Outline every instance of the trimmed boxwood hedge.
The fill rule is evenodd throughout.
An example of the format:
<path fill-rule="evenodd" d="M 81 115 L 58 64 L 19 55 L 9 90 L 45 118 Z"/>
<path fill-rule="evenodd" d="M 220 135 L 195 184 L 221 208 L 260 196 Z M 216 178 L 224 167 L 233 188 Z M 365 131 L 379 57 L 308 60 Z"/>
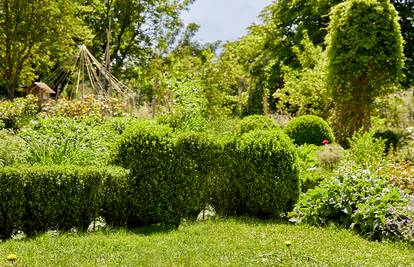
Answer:
<path fill-rule="evenodd" d="M 303 115 L 295 118 L 289 121 L 284 130 L 287 135 L 293 140 L 295 144 L 300 145 L 307 144 L 322 145 L 324 140 L 328 140 L 330 144 L 336 141 L 332 130 L 328 123 L 322 118 L 314 115 Z"/>
<path fill-rule="evenodd" d="M 289 138 L 280 130 L 276 128 L 272 130 L 253 130 L 239 138 L 232 136 L 210 136 L 201 133 L 187 132 L 173 132 L 169 127 L 145 124 L 130 130 L 118 146 L 117 150 L 114 156 L 114 163 L 131 170 L 136 201 L 131 208 L 135 213 L 130 219 L 129 224 L 135 226 L 156 223 L 178 224 L 181 218 L 190 218 L 208 205 L 213 205 L 219 214 L 230 215 L 276 216 L 292 209 L 299 196 L 299 182 L 296 161 L 295 147 Z"/>
<path fill-rule="evenodd" d="M 238 157 L 240 161 L 238 186 L 245 214 L 262 217 L 277 216 L 281 214 L 292 210 L 299 197 L 300 186 L 296 162 L 297 158 L 295 148 L 291 140 L 279 130 L 268 131 L 260 130 L 256 130 L 243 135 L 238 150 Z"/>
<path fill-rule="evenodd" d="M 0 239 L 10 237 L 15 230 L 22 230 L 28 235 L 33 235 L 50 229 L 61 230 L 69 230 L 74 227 L 80 230 L 87 229 L 88 225 L 102 213 L 102 208 L 106 200 L 104 184 L 117 182 L 128 177 L 128 172 L 118 167 L 104 168 L 91 167 L 85 168 L 74 166 L 38 166 L 30 167 L 21 166 L 0 168 Z"/>
<path fill-rule="evenodd" d="M 299 181 L 296 163 L 296 152 L 293 143 L 280 129 L 267 130 L 254 130 L 242 135 L 211 136 L 204 133 L 188 132 L 173 132 L 170 128 L 149 123 L 142 123 L 126 129 L 113 154 L 113 163 L 125 167 L 31 166 L 23 166 L 0 168 L 0 239 L 9 238 L 16 230 L 22 230 L 28 235 L 34 235 L 51 229 L 67 231 L 74 227 L 84 231 L 95 218 L 102 216 L 108 225 L 116 227 L 135 227 L 153 224 L 160 224 L 177 226 L 183 218 L 195 219 L 201 210 L 211 204 L 219 215 L 245 215 L 265 217 L 278 216 L 282 213 L 291 211 L 299 196 Z"/>

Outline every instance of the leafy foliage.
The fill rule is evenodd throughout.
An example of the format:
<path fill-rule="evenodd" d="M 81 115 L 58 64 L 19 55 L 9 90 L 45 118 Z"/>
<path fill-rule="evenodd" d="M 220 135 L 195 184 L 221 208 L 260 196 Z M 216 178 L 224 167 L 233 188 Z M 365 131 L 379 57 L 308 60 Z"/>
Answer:
<path fill-rule="evenodd" d="M 18 98 L 13 101 L 0 101 L 0 122 L 2 122 L 4 128 L 9 129 L 17 129 L 21 127 L 31 119 L 35 116 L 38 111 L 37 98 L 31 95 L 30 95 L 25 98 Z"/>
<path fill-rule="evenodd" d="M 327 225 L 332 222 L 345 227 L 351 227 L 363 235 L 367 236 L 374 239 L 378 239 L 390 235 L 396 237 L 401 236 L 403 232 L 390 232 L 386 225 L 386 220 L 391 220 L 397 217 L 392 214 L 392 210 L 401 206 L 407 206 L 408 200 L 395 188 L 389 188 L 385 178 L 361 172 L 357 172 L 339 176 L 334 178 L 323 181 L 319 187 L 309 190 L 300 200 L 291 215 L 300 222 L 308 223 L 314 225 Z M 411 219 L 414 214 L 411 212 Z"/>
<path fill-rule="evenodd" d="M 109 196 L 104 195 L 104 185 L 108 181 L 116 182 L 123 179 L 129 174 L 120 168 L 97 168 L 91 167 L 85 168 L 73 166 L 45 166 L 27 167 L 26 166 L 0 168 L 1 199 L 7 201 L 0 201 L 0 238 L 9 238 L 14 231 L 23 230 L 26 235 L 32 235 L 52 229 L 69 231 L 73 226 L 84 231 L 92 221 L 100 215 L 104 201 L 112 201 Z"/>
<path fill-rule="evenodd" d="M 119 143 L 113 158 L 114 163 L 130 169 L 134 178 L 131 187 L 136 197 L 131 203 L 129 225 L 143 225 L 155 223 L 178 224 L 181 219 L 193 216 L 209 204 L 213 205 L 219 214 L 230 214 L 249 215 L 265 217 L 270 216 L 278 216 L 282 213 L 291 210 L 298 197 L 299 191 L 299 182 L 297 170 L 295 148 L 289 139 L 279 130 L 255 130 L 242 135 L 241 141 L 237 142 L 233 136 L 210 136 L 203 134 L 181 132 L 173 133 L 169 127 L 144 124 L 128 130 L 123 140 Z"/>
<path fill-rule="evenodd" d="M 122 103 L 120 99 L 108 97 L 103 97 L 101 98 L 93 95 L 89 95 L 80 99 L 74 100 L 70 100 L 62 98 L 55 100 L 50 100 L 42 106 L 42 111 L 39 116 L 46 117 L 58 117 L 62 116 L 72 118 L 78 118 L 94 116 L 97 117 L 104 117 L 121 116 L 125 114 L 126 107 L 124 103 Z"/>
<path fill-rule="evenodd" d="M 324 140 L 328 140 L 330 144 L 333 143 L 335 139 L 332 130 L 327 122 L 321 118 L 313 115 L 305 115 L 303 116 L 297 117 L 288 122 L 284 130 L 287 135 L 294 140 L 294 143 L 298 145 L 309 144 L 322 145 Z"/>
<path fill-rule="evenodd" d="M 380 166 L 382 158 L 383 158 L 385 149 L 384 140 L 374 138 L 374 132 L 364 132 L 360 131 L 355 133 L 348 143 L 350 143 L 350 147 L 348 151 L 348 159 L 352 161 L 355 166 L 368 170 L 375 171 Z"/>
<path fill-rule="evenodd" d="M 240 121 L 240 134 L 243 134 L 257 129 L 268 130 L 274 129 L 279 127 L 275 121 L 270 118 L 266 116 L 260 115 L 251 115 L 244 118 Z"/>
<path fill-rule="evenodd" d="M 329 33 L 326 38 L 327 46 L 327 82 L 335 104 L 335 130 L 340 142 L 345 143 L 347 138 L 362 127 L 366 129 L 370 128 L 370 117 L 375 97 L 389 93 L 400 80 L 402 72 L 403 60 L 403 44 L 397 12 L 391 3 L 387 1 L 367 0 L 352 0 L 341 3 L 332 9 Z"/>
<path fill-rule="evenodd" d="M 25 163 L 28 151 L 27 152 L 27 147 L 22 139 L 17 136 L 12 132 L 7 130 L 0 130 L 0 167 L 9 166 L 21 163 Z"/>
<path fill-rule="evenodd" d="M 276 108 L 285 113 L 298 116 L 303 115 L 317 115 L 327 119 L 330 114 L 331 100 L 326 87 L 326 79 L 325 66 L 326 56 L 320 46 L 314 46 L 306 34 L 301 43 L 301 47 L 295 45 L 292 49 L 299 61 L 301 68 L 299 69 L 288 66 L 282 67 L 283 73 L 283 87 L 277 90 L 273 95 L 277 102 Z"/>
<path fill-rule="evenodd" d="M 0 40 L 0 84 L 1 94 L 7 94 L 10 99 L 14 98 L 16 89 L 19 84 L 31 83 L 37 76 L 39 70 L 44 69 L 49 69 L 58 61 L 72 55 L 77 43 L 75 40 L 82 42 L 87 40 L 89 36 L 89 31 L 84 26 L 81 19 L 75 16 L 79 6 L 79 1 L 63 0 L 46 0 L 32 1 L 4 0 L 0 6 L 0 34 L 2 37 Z"/>

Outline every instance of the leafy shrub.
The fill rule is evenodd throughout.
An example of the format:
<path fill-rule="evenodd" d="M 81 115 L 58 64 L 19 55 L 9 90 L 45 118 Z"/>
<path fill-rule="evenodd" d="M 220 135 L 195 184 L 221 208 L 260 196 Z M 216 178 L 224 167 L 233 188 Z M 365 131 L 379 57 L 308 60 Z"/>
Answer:
<path fill-rule="evenodd" d="M 333 143 L 335 139 L 332 130 L 326 121 L 319 117 L 312 115 L 307 115 L 303 116 L 297 117 L 289 121 L 285 128 L 285 132 L 289 137 L 293 139 L 295 144 L 299 145 L 308 144 L 323 145 L 323 140 L 327 140 L 331 143 Z"/>
<path fill-rule="evenodd" d="M 136 226 L 159 223 L 178 225 L 182 215 L 187 213 L 186 205 L 182 205 L 183 200 L 191 203 L 192 199 L 185 199 L 188 192 L 192 187 L 192 179 L 198 178 L 191 175 L 195 173 L 191 169 L 192 163 L 187 161 L 185 157 L 180 157 L 175 150 L 175 141 L 173 137 L 172 129 L 166 126 L 153 125 L 149 124 L 142 124 L 128 130 L 125 134 L 124 138 L 120 143 L 114 155 L 113 163 L 122 166 L 131 170 L 133 178 L 130 185 L 134 193 L 135 199 L 131 200 L 131 205 L 129 208 L 131 213 L 127 223 L 131 226 Z M 188 172 L 189 175 L 185 175 L 185 168 L 191 168 Z"/>
<path fill-rule="evenodd" d="M 243 135 L 238 150 L 240 163 L 239 168 L 238 189 L 245 214 L 259 216 L 278 216 L 282 213 L 290 211 L 294 206 L 299 196 L 300 189 L 299 184 L 298 170 L 296 161 L 297 157 L 295 147 L 289 138 L 280 130 L 274 130 L 270 131 L 262 130 L 254 130 Z"/>
<path fill-rule="evenodd" d="M 284 212 L 291 210 L 299 195 L 299 179 L 297 174 L 296 157 L 295 149 L 289 138 L 280 131 L 275 130 L 271 131 L 256 130 L 243 135 L 240 142 L 233 136 L 210 136 L 201 133 L 187 132 L 173 133 L 171 128 L 149 124 L 143 124 L 128 130 L 125 134 L 124 138 L 118 145 L 112 161 L 116 164 L 132 170 L 133 180 L 131 186 L 134 191 L 135 199 L 130 202 L 131 217 L 127 219 L 129 225 L 134 226 L 156 223 L 178 224 L 182 218 L 193 218 L 210 203 L 220 215 L 234 214 L 260 216 L 277 216 Z"/>
<path fill-rule="evenodd" d="M 113 183 L 117 183 L 118 179 L 125 179 L 129 173 L 119 168 L 96 168 L 92 167 L 84 168 L 73 166 L 44 166 L 26 167 L 25 166 L 0 168 L 0 238 L 8 238 L 15 230 L 23 230 L 28 236 L 51 229 L 60 230 L 69 230 L 74 227 L 84 231 L 92 221 L 100 215 L 104 202 L 114 202 L 104 192 L 104 184 Z"/>
<path fill-rule="evenodd" d="M 389 130 L 380 130 L 376 131 L 373 135 L 373 138 L 381 139 L 384 140 L 385 149 L 385 153 L 387 153 L 392 149 L 397 149 L 397 145 L 399 144 L 400 140 L 402 137 L 402 135 L 394 130 L 387 129 Z"/>
<path fill-rule="evenodd" d="M 305 144 L 297 148 L 298 160 L 299 173 L 301 188 L 301 192 L 305 192 L 312 188 L 318 185 L 324 179 L 321 172 L 317 158 L 318 146 L 314 145 L 309 145 Z"/>
<path fill-rule="evenodd" d="M 397 188 L 389 188 L 386 178 L 373 175 L 363 171 L 336 177 L 323 181 L 320 186 L 310 190 L 300 199 L 291 215 L 293 220 L 314 225 L 326 225 L 333 223 L 346 227 L 351 227 L 363 235 L 367 236 L 374 239 L 378 239 L 391 233 L 387 232 L 385 225 L 387 219 L 396 218 L 391 213 L 391 209 L 399 207 L 406 206 L 407 201 Z"/>
<path fill-rule="evenodd" d="M 355 133 L 349 141 L 350 147 L 348 150 L 348 159 L 357 167 L 373 171 L 379 168 L 384 155 L 384 148 L 385 150 L 384 140 L 380 139 L 373 138 L 374 132 L 364 132 L 360 131 Z"/>
<path fill-rule="evenodd" d="M 174 129 L 182 130 L 205 131 L 207 122 L 206 115 L 206 111 L 208 108 L 208 102 L 203 91 L 201 89 L 202 87 L 199 81 L 186 78 L 181 80 L 180 79 L 171 78 L 167 80 L 167 87 L 173 92 L 174 106 L 172 110 L 158 118 L 158 122 L 168 125 Z"/>
<path fill-rule="evenodd" d="M 24 141 L 19 137 L 15 135 L 12 131 L 4 130 L 0 130 L 0 167 L 9 166 L 18 163 L 24 163 L 27 156 L 27 148 Z"/>
<path fill-rule="evenodd" d="M 0 121 L 4 128 L 9 129 L 17 129 L 23 126 L 23 124 L 35 116 L 38 111 L 37 98 L 32 95 L 29 95 L 25 98 L 17 98 L 13 101 L 0 101 Z"/>
<path fill-rule="evenodd" d="M 41 115 L 43 117 L 58 117 L 62 116 L 72 118 L 77 118 L 94 116 L 98 117 L 119 116 L 123 116 L 125 113 L 126 107 L 124 103 L 120 99 L 116 98 L 89 95 L 80 99 L 74 100 L 70 100 L 62 98 L 55 100 L 52 99 L 47 103 L 43 105 Z"/>
<path fill-rule="evenodd" d="M 266 116 L 260 115 L 251 115 L 242 119 L 240 123 L 240 134 L 243 134 L 253 130 L 260 129 L 269 129 L 278 128 L 278 125 L 270 118 Z"/>

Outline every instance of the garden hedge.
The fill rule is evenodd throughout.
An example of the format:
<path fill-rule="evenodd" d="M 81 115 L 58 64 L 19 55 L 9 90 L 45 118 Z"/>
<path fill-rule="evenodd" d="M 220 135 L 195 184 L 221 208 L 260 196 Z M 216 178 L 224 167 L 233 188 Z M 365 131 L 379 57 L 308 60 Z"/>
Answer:
<path fill-rule="evenodd" d="M 9 238 L 15 230 L 22 230 L 28 235 L 32 235 L 52 229 L 57 230 L 69 230 L 74 227 L 80 230 L 86 229 L 93 220 L 102 214 L 106 201 L 113 202 L 113 200 L 106 200 L 104 184 L 117 183 L 128 176 L 128 172 L 120 168 L 109 167 L 105 168 L 90 167 L 84 168 L 73 166 L 37 166 L 31 167 L 20 166 L 0 168 L 0 239 Z"/>
<path fill-rule="evenodd" d="M 174 132 L 166 126 L 144 124 L 139 127 L 135 127 L 127 133 L 122 141 L 118 144 L 113 163 L 131 170 L 136 201 L 132 201 L 130 209 L 134 211 L 129 220 L 129 224 L 135 226 L 157 223 L 178 224 L 181 218 L 191 218 L 208 205 L 212 205 L 219 214 L 230 215 L 276 216 L 292 209 L 299 196 L 299 182 L 296 161 L 295 147 L 289 138 L 279 129 L 269 130 L 254 130 L 238 138 L 234 136 L 210 136 L 201 133 L 187 132 Z"/>

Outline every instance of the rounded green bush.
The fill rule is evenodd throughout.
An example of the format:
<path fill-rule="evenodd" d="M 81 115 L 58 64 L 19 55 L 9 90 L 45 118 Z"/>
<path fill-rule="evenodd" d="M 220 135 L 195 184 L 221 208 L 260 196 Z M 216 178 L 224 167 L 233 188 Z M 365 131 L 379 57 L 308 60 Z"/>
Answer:
<path fill-rule="evenodd" d="M 288 122 L 285 128 L 285 133 L 293 140 L 295 144 L 299 145 L 308 144 L 322 145 L 324 140 L 328 140 L 330 144 L 336 141 L 332 130 L 328 123 L 323 119 L 317 116 L 311 115 L 306 115 L 304 116 L 297 117 Z"/>
<path fill-rule="evenodd" d="M 135 227 L 160 223 L 165 225 L 178 226 L 182 218 L 194 217 L 201 210 L 198 193 L 200 188 L 199 179 L 201 170 L 199 153 L 204 147 L 208 147 L 208 142 L 197 134 L 174 133 L 169 126 L 145 123 L 126 130 L 121 141 L 117 145 L 113 158 L 113 163 L 131 170 L 132 179 L 129 184 L 130 189 L 128 206 L 129 214 L 126 220 L 127 226 Z"/>
<path fill-rule="evenodd" d="M 279 128 L 279 127 L 275 122 L 275 121 L 270 118 L 266 116 L 260 115 L 253 115 L 245 117 L 241 120 L 240 125 L 240 134 L 242 134 L 258 129 L 268 129 Z"/>
<path fill-rule="evenodd" d="M 243 206 L 243 214 L 264 217 L 276 217 L 285 212 L 291 211 L 299 197 L 300 191 L 296 149 L 291 140 L 280 130 L 275 129 L 270 131 L 266 130 L 255 130 L 243 135 L 240 143 L 238 147 L 239 175 L 237 184 L 240 196 L 240 202 Z"/>

